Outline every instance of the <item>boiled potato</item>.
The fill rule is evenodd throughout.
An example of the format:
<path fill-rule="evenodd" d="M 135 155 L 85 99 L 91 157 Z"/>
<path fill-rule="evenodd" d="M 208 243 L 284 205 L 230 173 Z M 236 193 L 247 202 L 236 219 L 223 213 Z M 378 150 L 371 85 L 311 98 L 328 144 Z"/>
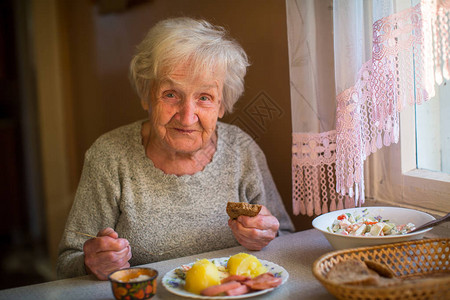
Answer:
<path fill-rule="evenodd" d="M 206 259 L 202 259 L 194 263 L 191 269 L 186 272 L 185 285 L 185 289 L 189 292 L 193 293 L 198 294 L 204 289 L 210 286 L 220 284 L 219 273 L 217 267 L 213 263 Z"/>
<path fill-rule="evenodd" d="M 255 256 L 245 253 L 240 253 L 230 257 L 227 264 L 227 268 L 230 275 L 239 275 L 248 276 L 253 278 L 259 275 L 267 272 L 267 270 Z"/>

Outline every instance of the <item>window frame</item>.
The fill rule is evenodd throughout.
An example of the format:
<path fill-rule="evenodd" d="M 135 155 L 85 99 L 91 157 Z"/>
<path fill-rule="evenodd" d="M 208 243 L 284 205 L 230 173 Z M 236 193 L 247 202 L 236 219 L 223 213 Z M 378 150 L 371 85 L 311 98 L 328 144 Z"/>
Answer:
<path fill-rule="evenodd" d="M 369 203 L 373 201 L 378 204 L 394 205 L 417 209 L 431 213 L 441 217 L 450 211 L 450 175 L 448 174 L 420 169 L 416 168 L 416 134 L 414 106 L 407 106 L 400 114 L 400 139 L 399 143 L 381 149 L 370 156 L 366 162 L 367 189 L 367 197 Z"/>

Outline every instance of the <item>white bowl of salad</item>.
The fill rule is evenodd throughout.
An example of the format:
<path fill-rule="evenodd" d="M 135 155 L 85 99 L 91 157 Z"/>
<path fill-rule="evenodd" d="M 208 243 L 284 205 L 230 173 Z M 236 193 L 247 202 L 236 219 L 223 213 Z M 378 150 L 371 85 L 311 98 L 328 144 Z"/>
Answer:
<path fill-rule="evenodd" d="M 338 250 L 350 248 L 371 246 L 385 244 L 408 241 L 423 238 L 426 232 L 433 228 L 426 229 L 412 233 L 407 233 L 417 227 L 435 219 L 432 215 L 417 210 L 398 207 L 358 207 L 330 212 L 319 216 L 314 219 L 312 223 L 313 227 L 322 232 L 333 247 Z"/>

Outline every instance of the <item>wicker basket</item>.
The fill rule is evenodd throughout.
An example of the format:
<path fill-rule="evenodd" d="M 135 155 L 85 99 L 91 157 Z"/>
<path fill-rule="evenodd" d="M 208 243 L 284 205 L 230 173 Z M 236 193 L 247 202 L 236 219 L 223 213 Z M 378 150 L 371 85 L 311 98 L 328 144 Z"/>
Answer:
<path fill-rule="evenodd" d="M 339 299 L 354 300 L 372 299 L 376 300 L 389 299 L 450 299 L 450 239 L 428 239 L 376 246 L 335 251 L 322 256 L 313 263 L 313 274 L 325 287 L 329 292 Z M 372 260 L 384 264 L 389 268 L 400 278 L 413 278 L 425 275 L 432 275 L 415 281 L 403 280 L 400 285 L 384 287 L 346 285 L 334 283 L 326 278 L 328 271 L 336 264 L 342 261 L 355 258 L 362 260 Z M 432 276 L 443 272 L 446 276 Z"/>

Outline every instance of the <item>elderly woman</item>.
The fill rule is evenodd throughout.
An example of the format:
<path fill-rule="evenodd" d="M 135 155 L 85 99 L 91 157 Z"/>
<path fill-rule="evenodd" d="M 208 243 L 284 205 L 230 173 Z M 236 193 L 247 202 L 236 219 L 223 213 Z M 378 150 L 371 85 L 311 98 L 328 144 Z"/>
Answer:
<path fill-rule="evenodd" d="M 252 250 L 260 250 L 276 237 L 279 232 L 294 230 L 269 171 L 264 155 L 255 142 L 239 128 L 218 121 L 226 112 L 230 112 L 243 91 L 243 81 L 248 63 L 246 54 L 236 42 L 228 37 L 223 28 L 188 18 L 176 18 L 159 22 L 150 31 L 138 47 L 130 67 L 130 78 L 141 100 L 142 107 L 148 112 L 148 120 L 139 121 L 112 131 L 100 137 L 87 152 L 80 182 L 60 246 L 57 270 L 60 278 L 91 274 L 103 280 L 113 271 L 121 268 L 240 245 Z M 256 217 L 241 216 L 236 220 L 229 220 L 226 211 L 227 201 L 260 204 L 264 206 Z M 97 233 L 97 237 L 88 240 L 74 231 L 92 234 Z"/>

